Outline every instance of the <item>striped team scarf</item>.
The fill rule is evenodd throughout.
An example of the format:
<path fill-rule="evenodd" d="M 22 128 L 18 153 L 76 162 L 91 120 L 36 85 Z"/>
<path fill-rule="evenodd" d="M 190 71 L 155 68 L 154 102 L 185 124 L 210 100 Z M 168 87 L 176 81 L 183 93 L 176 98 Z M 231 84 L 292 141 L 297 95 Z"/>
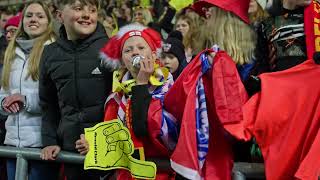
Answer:
<path fill-rule="evenodd" d="M 125 125 L 127 124 L 126 113 L 126 109 L 131 98 L 131 87 L 135 85 L 135 81 L 131 77 L 130 73 L 127 71 L 118 72 L 113 73 L 119 75 L 121 80 L 115 84 L 118 84 L 118 87 L 113 87 L 114 91 L 107 99 L 106 104 L 112 99 L 116 101 L 119 106 L 117 116 L 123 123 Z M 173 150 L 177 142 L 179 130 L 177 120 L 163 109 L 161 122 L 162 126 L 160 135 L 159 135 L 163 143 L 169 150 Z M 150 94 L 151 94 L 153 99 L 159 100 L 163 103 L 164 96 L 169 89 L 173 83 L 173 78 L 171 74 L 166 74 L 160 69 L 156 69 L 154 76 L 161 85 L 156 86 L 150 84 L 148 89 Z"/>
<path fill-rule="evenodd" d="M 209 61 L 207 52 L 200 55 L 201 65 L 201 71 L 202 73 L 198 80 L 196 87 L 196 110 L 195 108 L 196 114 L 196 128 L 197 144 L 198 156 L 198 160 L 200 171 L 201 171 L 205 162 L 209 147 L 209 124 L 207 108 L 206 103 L 206 98 L 202 76 L 208 72 L 212 67 L 212 66 Z M 219 46 L 215 45 L 210 49 L 212 49 L 214 53 L 219 51 Z"/>

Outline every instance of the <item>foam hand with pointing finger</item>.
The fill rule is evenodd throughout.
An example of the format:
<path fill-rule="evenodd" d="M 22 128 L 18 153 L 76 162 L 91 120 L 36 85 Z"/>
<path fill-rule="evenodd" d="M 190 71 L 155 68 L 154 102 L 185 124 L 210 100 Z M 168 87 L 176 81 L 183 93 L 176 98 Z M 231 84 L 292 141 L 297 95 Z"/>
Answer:
<path fill-rule="evenodd" d="M 123 124 L 120 120 L 114 120 L 106 122 L 102 122 L 91 128 L 85 128 L 85 137 L 89 144 L 89 151 L 86 156 L 84 165 L 84 169 L 95 169 L 104 170 L 121 169 L 125 169 L 129 170 L 134 178 L 145 179 L 155 179 L 156 173 L 156 166 L 153 162 L 143 161 L 135 159 L 131 156 L 134 151 L 134 147 L 129 131 Z"/>

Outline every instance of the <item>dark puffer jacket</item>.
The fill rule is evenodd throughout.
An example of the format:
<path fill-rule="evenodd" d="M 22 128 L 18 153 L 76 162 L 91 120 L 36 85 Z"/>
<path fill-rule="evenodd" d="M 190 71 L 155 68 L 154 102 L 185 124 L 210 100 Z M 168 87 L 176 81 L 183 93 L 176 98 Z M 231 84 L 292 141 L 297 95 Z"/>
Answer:
<path fill-rule="evenodd" d="M 46 47 L 41 60 L 39 89 L 40 99 L 40 103 L 43 110 L 42 135 L 43 146 L 55 145 L 59 145 L 65 150 L 75 150 L 75 141 L 80 138 L 80 134 L 84 132 L 84 128 L 91 127 L 98 123 L 103 121 L 104 104 L 107 97 L 111 90 L 112 82 L 112 73 L 102 68 L 100 65 L 99 51 L 107 41 L 107 36 L 101 24 L 98 24 L 96 31 L 91 35 L 85 39 L 74 42 L 68 40 L 63 25 L 60 30 L 60 38 L 54 43 Z"/>

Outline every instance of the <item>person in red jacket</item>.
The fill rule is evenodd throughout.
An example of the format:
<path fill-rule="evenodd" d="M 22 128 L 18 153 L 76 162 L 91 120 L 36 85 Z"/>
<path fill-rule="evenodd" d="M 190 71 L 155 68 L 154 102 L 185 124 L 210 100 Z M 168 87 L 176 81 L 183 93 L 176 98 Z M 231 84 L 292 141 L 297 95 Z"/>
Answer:
<path fill-rule="evenodd" d="M 207 20 L 200 34 L 198 49 L 206 49 L 193 59 L 184 70 L 165 96 L 164 103 L 165 109 L 175 117 L 181 124 L 178 142 L 174 151 L 171 157 L 171 167 L 178 173 L 188 179 L 221 179 L 226 180 L 231 179 L 233 166 L 232 137 L 223 129 L 223 123 L 239 122 L 242 118 L 242 114 L 241 107 L 247 99 L 247 94 L 241 80 L 248 79 L 248 73 L 254 64 L 253 59 L 253 54 L 255 46 L 255 42 L 253 32 L 249 25 L 248 9 L 250 0 L 204 0 L 196 2 L 192 7 L 201 14 L 206 14 Z M 217 110 L 227 108 L 233 109 L 222 112 Z M 220 50 L 213 44 L 216 44 L 225 51 Z M 218 96 L 223 92 L 224 96 Z"/>
<path fill-rule="evenodd" d="M 179 140 L 171 159 L 177 164 L 174 169 L 187 177 L 198 173 L 205 178 L 223 179 L 223 175 L 217 176 L 219 172 L 229 172 L 225 163 L 222 168 L 221 163 L 226 161 L 230 154 L 226 153 L 227 147 L 221 147 L 224 141 L 217 136 L 221 126 L 236 138 L 249 141 L 254 136 L 259 145 L 265 161 L 266 179 L 271 180 L 296 179 L 309 180 L 318 179 L 320 174 L 320 163 L 319 158 L 320 147 L 319 122 L 320 116 L 319 95 L 320 89 L 318 76 L 320 72 L 319 59 L 319 52 L 313 53 L 319 49 L 318 35 L 320 3 L 315 1 L 305 9 L 304 30 L 306 35 L 308 59 L 301 64 L 280 72 L 260 74 L 261 84 L 261 91 L 247 101 L 243 87 L 235 73 L 234 65 L 229 64 L 231 58 L 220 52 L 212 53 L 212 50 L 198 57 L 201 61 L 209 54 L 213 57 L 212 75 L 210 80 L 207 76 L 202 76 L 206 100 L 215 103 L 207 103 L 209 119 L 216 120 L 216 126 L 209 125 L 209 147 L 206 155 L 204 168 L 200 169 L 196 162 L 184 161 L 179 154 L 192 153 L 192 157 L 197 157 L 202 160 L 195 150 L 190 148 L 183 150 L 183 144 L 188 144 L 191 148 L 199 139 L 192 138 L 190 130 L 196 126 L 186 115 L 193 116 L 186 106 L 192 106 L 195 97 L 192 88 L 196 84 L 191 79 L 202 74 L 199 71 L 200 63 L 196 60 L 193 64 L 188 66 L 166 95 L 164 104 L 168 111 L 178 118 L 183 117 Z M 183 99 L 184 96 L 189 96 L 187 100 L 180 103 L 186 105 L 176 108 L 167 108 L 166 104 L 174 103 L 176 98 Z M 185 87 L 185 91 L 180 91 L 181 87 Z M 220 160 L 219 166 L 214 163 Z M 216 136 L 210 134 L 213 130 Z M 174 92 L 179 95 L 174 97 Z M 227 3 L 222 5 L 232 5 Z M 181 142 L 183 136 L 185 140 Z"/>
<path fill-rule="evenodd" d="M 320 72 L 319 59 L 319 45 L 318 41 L 319 37 L 319 17 L 320 3 L 317 1 L 312 1 L 310 5 L 304 8 L 304 20 L 303 27 L 305 38 L 306 50 L 302 52 L 308 56 L 303 59 L 302 62 L 273 73 L 264 73 L 259 76 L 261 83 L 261 90 L 254 95 L 249 100 L 243 107 L 243 120 L 235 123 L 224 124 L 224 127 L 234 136 L 240 139 L 245 140 L 255 137 L 258 144 L 261 149 L 265 163 L 266 179 L 271 180 L 291 180 L 295 179 L 304 180 L 308 180 L 319 179 L 320 173 L 320 161 L 318 160 L 320 156 L 320 120 L 319 96 L 320 90 L 319 80 L 318 76 Z M 288 57 L 293 59 L 302 57 L 296 57 L 291 54 Z"/>
<path fill-rule="evenodd" d="M 150 28 L 137 24 L 130 24 L 121 28 L 117 34 L 109 40 L 109 41 L 101 51 L 103 59 L 102 63 L 107 67 L 114 70 L 113 89 L 112 93 L 108 96 L 105 107 L 104 121 L 108 121 L 116 119 L 120 119 L 129 130 L 134 144 L 135 150 L 133 157 L 137 159 L 143 160 L 151 158 L 160 158 L 168 160 L 171 153 L 175 146 L 178 135 L 177 124 L 175 120 L 163 111 L 162 103 L 164 95 L 173 84 L 173 78 L 168 69 L 162 66 L 158 58 L 161 47 L 161 38 L 159 34 Z M 174 173 L 170 169 L 165 172 L 158 169 L 156 180 L 165 180 L 174 178 Z M 117 179 L 131 179 L 130 173 L 125 170 L 116 170 Z M 84 151 L 89 150 L 84 147 Z M 87 147 L 85 142 L 82 143 Z"/>

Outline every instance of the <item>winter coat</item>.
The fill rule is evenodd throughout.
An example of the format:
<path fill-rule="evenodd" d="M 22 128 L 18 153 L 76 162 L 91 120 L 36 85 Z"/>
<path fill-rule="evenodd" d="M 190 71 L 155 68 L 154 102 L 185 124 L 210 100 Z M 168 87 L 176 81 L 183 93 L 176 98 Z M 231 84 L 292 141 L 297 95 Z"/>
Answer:
<path fill-rule="evenodd" d="M 31 77 L 26 78 L 28 74 L 28 67 L 29 65 L 28 60 L 25 54 L 21 48 L 17 47 L 15 51 L 16 55 L 11 67 L 9 85 L 9 89 L 5 90 L 1 87 L 0 96 L 1 104 L 5 97 L 17 93 L 26 96 L 26 101 L 25 106 L 22 110 L 17 113 L 11 113 L 9 114 L 4 111 L 2 105 L 0 107 L 0 112 L 4 115 L 8 115 L 5 125 L 6 129 L 6 134 L 4 144 L 19 147 L 42 147 L 41 138 L 41 109 L 39 105 L 39 96 L 38 91 L 39 81 L 33 81 Z"/>
<path fill-rule="evenodd" d="M 39 91 L 41 108 L 42 106 L 44 113 L 43 112 L 42 134 L 44 146 L 57 145 L 61 146 L 65 150 L 75 150 L 75 141 L 80 138 L 80 134 L 84 132 L 84 128 L 91 127 L 98 123 L 103 121 L 104 104 L 107 97 L 111 90 L 112 78 L 112 73 L 100 67 L 101 61 L 99 55 L 99 51 L 108 40 L 104 29 L 102 25 L 98 24 L 96 31 L 85 39 L 75 41 L 75 42 L 68 40 L 64 26 L 60 28 L 60 37 L 56 42 L 45 48 L 41 62 Z"/>

